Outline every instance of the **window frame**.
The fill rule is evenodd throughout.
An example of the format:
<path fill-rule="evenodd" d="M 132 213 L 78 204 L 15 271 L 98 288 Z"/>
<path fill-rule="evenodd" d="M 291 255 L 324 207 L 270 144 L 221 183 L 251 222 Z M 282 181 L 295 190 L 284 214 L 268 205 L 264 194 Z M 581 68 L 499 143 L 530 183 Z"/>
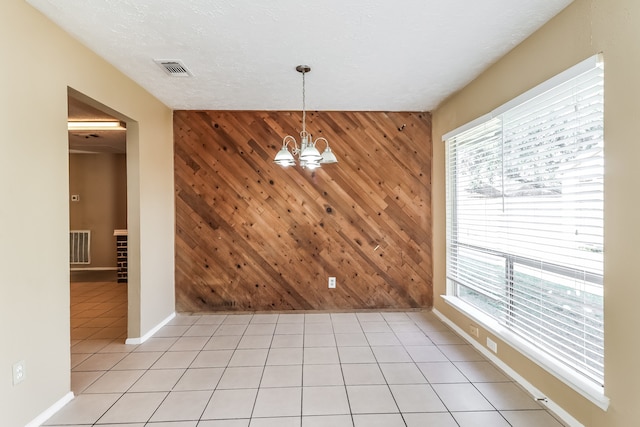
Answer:
<path fill-rule="evenodd" d="M 449 277 L 450 260 L 449 245 L 449 227 L 447 227 L 446 236 L 447 249 L 446 256 L 446 295 L 441 296 L 445 302 L 469 317 L 500 340 L 512 347 L 604 410 L 608 408 L 609 400 L 604 394 L 604 388 L 576 372 L 519 336 L 501 323 L 496 319 L 480 310 L 456 295 L 456 285 Z M 548 80 L 486 114 L 442 136 L 444 142 L 466 131 L 499 117 L 505 112 L 559 85 L 596 67 L 602 67 L 602 55 L 598 54 L 587 59 Z M 452 182 L 447 172 L 446 177 L 446 191 L 448 195 L 451 191 Z M 450 215 L 458 217 L 453 205 L 451 213 L 447 203 L 447 224 L 450 220 Z M 446 152 L 447 163 L 449 158 L 449 146 L 447 143 Z"/>

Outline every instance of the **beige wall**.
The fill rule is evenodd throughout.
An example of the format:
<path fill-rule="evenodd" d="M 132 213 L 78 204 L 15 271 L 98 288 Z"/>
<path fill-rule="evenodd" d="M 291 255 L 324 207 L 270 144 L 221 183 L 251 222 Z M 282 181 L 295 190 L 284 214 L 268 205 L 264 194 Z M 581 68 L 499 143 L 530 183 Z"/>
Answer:
<path fill-rule="evenodd" d="M 131 246 L 130 313 L 129 335 L 137 338 L 174 312 L 173 248 L 174 236 L 172 133 L 172 114 L 170 110 L 103 60 L 75 41 L 22 0 L 3 0 L 0 4 L 0 52 L 11 61 L 11 68 L 3 67 L 0 76 L 0 124 L 3 131 L 0 160 L 0 242 L 0 343 L 0 426 L 24 426 L 70 391 L 69 290 L 68 242 L 69 212 L 68 136 L 66 127 L 68 86 L 116 110 L 128 124 L 127 171 L 129 184 L 128 219 Z M 26 361 L 27 379 L 17 386 L 12 386 L 11 365 L 20 360 Z"/>
<path fill-rule="evenodd" d="M 434 144 L 433 195 L 434 237 L 434 307 L 467 331 L 470 320 L 447 304 L 440 296 L 445 293 L 445 237 L 444 144 L 439 143 L 443 134 L 485 113 L 563 70 L 598 52 L 604 52 L 605 72 L 605 393 L 611 400 L 608 412 L 603 411 L 549 375 L 503 343 L 499 343 L 499 357 L 586 426 L 624 427 L 638 424 L 640 417 L 640 365 L 637 361 L 640 345 L 633 332 L 640 326 L 640 311 L 637 307 L 640 295 L 635 267 L 640 257 L 640 228 L 637 223 L 639 202 L 640 169 L 637 165 L 640 154 L 637 128 L 640 117 L 640 3 L 636 0 L 576 0 L 572 5 L 465 88 L 440 106 L 433 115 Z M 483 330 L 482 341 L 487 334 Z"/>
<path fill-rule="evenodd" d="M 126 179 L 126 155 L 122 154 L 69 154 L 69 190 L 71 195 L 79 195 L 79 201 L 69 201 L 70 223 L 70 230 L 91 230 L 91 264 L 72 265 L 72 268 L 116 268 L 116 245 L 113 233 L 115 229 L 126 229 L 127 210 L 126 205 L 127 198 Z"/>

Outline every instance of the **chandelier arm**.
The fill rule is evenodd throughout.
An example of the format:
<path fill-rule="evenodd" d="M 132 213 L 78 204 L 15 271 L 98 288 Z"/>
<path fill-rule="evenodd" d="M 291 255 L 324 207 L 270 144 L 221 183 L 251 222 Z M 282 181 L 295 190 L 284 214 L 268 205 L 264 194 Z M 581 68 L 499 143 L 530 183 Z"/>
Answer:
<path fill-rule="evenodd" d="M 283 138 L 283 148 L 288 148 L 288 144 L 293 143 L 293 146 L 292 151 L 294 151 L 294 152 L 298 150 L 298 147 L 296 139 L 292 136 L 290 135 L 288 135 Z"/>
<path fill-rule="evenodd" d="M 319 137 L 313 142 L 314 146 L 320 141 L 323 141 L 325 144 L 325 148 L 327 148 L 329 147 L 329 143 L 327 139 L 323 137 Z"/>

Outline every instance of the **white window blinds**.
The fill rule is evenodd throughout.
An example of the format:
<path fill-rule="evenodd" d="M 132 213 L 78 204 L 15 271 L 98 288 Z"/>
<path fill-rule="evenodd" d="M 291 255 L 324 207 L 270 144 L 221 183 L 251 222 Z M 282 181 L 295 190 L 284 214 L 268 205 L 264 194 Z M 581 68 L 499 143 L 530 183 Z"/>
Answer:
<path fill-rule="evenodd" d="M 447 278 L 454 295 L 499 321 L 502 325 L 578 373 L 599 384 L 603 384 L 604 330 L 603 323 L 603 69 L 594 60 L 591 67 L 582 67 L 569 78 L 555 79 L 523 102 L 520 96 L 517 103 L 461 131 L 453 132 L 446 137 L 447 153 Z"/>

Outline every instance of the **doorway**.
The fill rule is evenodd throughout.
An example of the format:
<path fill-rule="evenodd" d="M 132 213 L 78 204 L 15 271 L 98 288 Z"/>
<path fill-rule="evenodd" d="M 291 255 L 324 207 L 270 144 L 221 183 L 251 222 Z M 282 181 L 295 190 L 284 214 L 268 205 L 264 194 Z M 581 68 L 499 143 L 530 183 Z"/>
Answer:
<path fill-rule="evenodd" d="M 80 122 L 85 128 L 69 130 L 69 203 L 70 237 L 70 306 L 72 390 L 79 394 L 90 379 L 86 373 L 81 373 L 83 364 L 89 363 L 95 353 L 124 344 L 127 337 L 127 321 L 128 311 L 126 269 L 126 259 L 122 262 L 122 255 L 117 246 L 127 230 L 127 188 L 126 127 L 109 129 L 88 122 L 120 122 L 97 102 L 90 102 L 70 88 L 68 96 L 68 122 Z"/>

